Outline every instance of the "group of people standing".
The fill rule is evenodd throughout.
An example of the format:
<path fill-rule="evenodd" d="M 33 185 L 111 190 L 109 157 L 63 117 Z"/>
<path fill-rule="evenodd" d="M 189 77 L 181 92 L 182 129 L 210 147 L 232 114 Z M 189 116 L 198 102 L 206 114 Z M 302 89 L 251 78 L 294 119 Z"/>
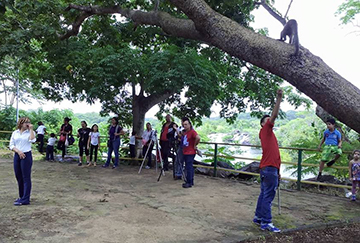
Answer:
<path fill-rule="evenodd" d="M 170 150 L 174 151 L 176 155 L 173 159 L 173 167 L 175 179 L 182 179 L 183 175 L 183 164 L 185 164 L 185 182 L 182 186 L 185 188 L 191 188 L 194 184 L 194 169 L 193 164 L 195 156 L 197 152 L 197 146 L 200 141 L 200 137 L 193 128 L 190 120 L 186 117 L 182 118 L 181 122 L 182 124 L 182 128 L 172 121 L 171 117 L 168 113 L 165 118 L 166 122 L 163 124 L 160 135 L 160 139 L 159 145 L 161 149 L 161 158 L 163 162 L 163 169 L 168 172 L 169 168 L 169 160 Z M 156 131 L 152 129 L 151 124 L 147 122 L 146 128 L 141 137 L 143 146 L 142 151 L 144 157 L 147 157 L 147 164 L 145 168 L 149 170 L 152 166 L 152 152 L 154 145 L 157 141 Z M 132 132 L 135 139 L 136 137 L 136 132 Z"/>
<path fill-rule="evenodd" d="M 279 185 L 281 159 L 277 139 L 273 131 L 274 123 L 278 115 L 283 94 L 282 90 L 278 90 L 276 103 L 271 115 L 264 115 L 260 121 L 261 128 L 259 134 L 263 151 L 260 163 L 260 177 L 261 183 L 259 196 L 257 202 L 253 223 L 260 226 L 260 230 L 267 230 L 273 232 L 281 232 L 272 223 L 271 205 L 276 193 L 276 189 Z M 174 149 L 176 153 L 175 163 L 175 179 L 181 179 L 183 175 L 183 164 L 185 164 L 185 182 L 182 186 L 187 189 L 194 185 L 194 171 L 193 164 L 200 138 L 194 129 L 189 119 L 185 117 L 182 120 L 182 128 L 178 127 L 171 119 L 171 115 L 166 115 L 166 121 L 162 127 L 160 137 L 161 155 L 163 159 L 163 169 L 168 171 L 170 149 Z M 30 204 L 32 155 L 30 145 L 36 141 L 34 128 L 28 117 L 23 117 L 18 120 L 17 128 L 12 134 L 9 147 L 14 153 L 14 171 L 18 184 L 19 198 L 14 201 L 14 205 L 18 206 Z M 327 129 L 324 133 L 324 137 L 321 141 L 319 149 L 325 144 L 322 154 L 319 171 L 318 180 L 322 177 L 322 171 L 326 162 L 328 167 L 332 166 L 341 154 L 341 133 L 335 129 L 335 119 L 330 119 L 326 121 Z M 82 158 L 84 151 L 87 158 L 87 164 L 91 166 L 93 150 L 95 152 L 94 159 L 94 166 L 96 166 L 97 150 L 100 144 L 100 135 L 96 123 L 89 129 L 86 122 L 82 121 L 77 135 L 79 139 L 79 165 L 82 165 Z M 152 165 L 151 161 L 153 146 L 157 142 L 156 131 L 152 129 L 151 124 L 147 123 L 141 138 L 136 136 L 135 130 L 130 138 L 130 151 L 131 157 L 135 157 L 136 139 L 141 139 L 143 144 L 143 156 L 148 156 L 148 162 L 146 168 L 150 169 Z M 113 151 L 116 154 L 112 169 L 116 169 L 119 164 L 119 158 L 120 136 L 125 134 L 116 117 L 111 119 L 111 125 L 109 129 L 108 154 L 106 162 L 102 167 L 109 167 Z M 352 201 L 356 200 L 356 186 L 360 186 L 360 150 L 354 150 L 353 158 L 349 163 L 349 177 L 352 182 Z M 60 138 L 57 146 L 62 148 L 62 158 L 64 158 L 67 140 L 72 133 L 72 126 L 68 123 L 71 119 L 66 117 L 60 131 Z M 40 122 L 37 131 L 38 135 L 39 149 L 43 147 L 43 139 L 47 128 Z M 55 134 L 51 134 L 47 147 L 47 153 L 56 142 Z M 333 153 L 336 157 L 331 160 Z M 46 158 L 53 158 L 47 154 Z"/>
<path fill-rule="evenodd" d="M 81 128 L 77 132 L 77 136 L 79 139 L 78 148 L 79 146 L 79 161 L 78 166 L 82 165 L 83 156 L 85 152 L 87 164 L 89 166 L 93 165 L 92 164 L 92 159 L 94 154 L 94 166 L 96 166 L 98 148 L 100 144 L 100 135 L 97 124 L 95 124 L 90 128 L 87 127 L 86 121 L 81 121 Z M 60 129 L 59 134 L 59 139 L 57 139 L 55 133 L 51 133 L 47 143 L 46 152 L 46 160 L 50 161 L 54 161 L 54 155 L 56 140 L 57 144 L 56 146 L 62 153 L 60 161 L 64 160 L 66 154 L 66 150 L 68 146 L 73 144 L 75 141 L 72 134 L 73 132 L 73 128 L 71 124 L 70 125 L 71 118 L 65 117 Z M 39 152 L 42 153 L 44 144 L 44 136 L 46 133 L 46 128 L 44 124 L 40 121 L 36 130 L 37 136 L 36 142 L 40 143 L 39 144 Z"/>

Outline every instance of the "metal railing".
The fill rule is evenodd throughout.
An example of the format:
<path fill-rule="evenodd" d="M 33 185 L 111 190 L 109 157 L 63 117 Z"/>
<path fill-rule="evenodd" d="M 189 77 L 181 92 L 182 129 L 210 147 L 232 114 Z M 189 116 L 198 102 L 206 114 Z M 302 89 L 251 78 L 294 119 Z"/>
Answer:
<path fill-rule="evenodd" d="M 319 164 L 315 164 L 305 163 L 302 162 L 303 158 L 303 152 L 305 151 L 316 152 L 320 152 L 316 149 L 301 148 L 291 147 L 279 147 L 279 149 L 292 150 L 298 150 L 297 158 L 297 162 L 282 161 L 281 164 L 296 165 L 297 167 L 297 179 L 282 177 L 282 180 L 292 181 L 296 182 L 297 186 L 297 190 L 301 190 L 301 184 L 308 184 L 331 187 L 351 189 L 351 186 L 336 184 L 319 182 L 309 181 L 302 180 L 302 167 L 319 167 Z M 217 164 L 219 158 L 229 158 L 256 161 L 260 161 L 260 159 L 256 158 L 243 157 L 235 156 L 228 156 L 218 155 L 219 145 L 226 146 L 233 146 L 258 148 L 262 147 L 258 145 L 244 145 L 232 143 L 225 143 L 205 142 L 201 142 L 204 144 L 214 145 L 214 154 L 209 154 L 205 153 L 202 155 L 209 156 L 213 156 L 214 166 L 193 165 L 196 167 L 201 167 L 211 169 L 214 171 L 213 176 L 216 177 L 217 175 L 217 171 L 220 170 L 237 173 L 258 176 L 261 174 L 257 173 L 229 169 L 218 167 L 218 162 Z M 348 170 L 348 166 L 332 166 L 331 168 L 342 170 Z M 343 151 L 343 154 L 347 154 L 352 153 L 349 151 Z"/>
<path fill-rule="evenodd" d="M 291 165 L 297 165 L 297 179 L 282 177 L 282 180 L 294 181 L 297 185 L 297 190 L 301 190 L 301 184 L 308 184 L 331 187 L 351 189 L 351 186 L 344 185 L 319 182 L 309 181 L 302 180 L 302 167 L 317 167 L 320 165 L 305 163 L 302 162 L 303 158 L 303 151 L 319 152 L 315 149 L 302 148 L 290 147 L 279 147 L 279 149 L 292 150 L 298 150 L 297 158 L 297 162 L 293 162 L 283 161 L 280 163 Z M 200 142 L 203 144 L 214 145 L 214 154 L 209 154 L 205 153 L 202 155 L 213 157 L 213 166 L 207 166 L 194 164 L 194 167 L 199 167 L 204 168 L 213 169 L 213 176 L 216 177 L 217 175 L 217 171 L 219 170 L 237 173 L 256 176 L 260 176 L 260 174 L 251 172 L 230 169 L 222 168 L 218 166 L 218 158 L 229 158 L 247 160 L 256 161 L 260 161 L 260 159 L 256 158 L 243 157 L 237 156 L 226 156 L 218 154 L 219 146 L 236 146 L 243 147 L 262 148 L 258 145 L 246 145 L 231 143 Z M 348 170 L 348 166 L 332 166 L 331 168 L 342 170 Z M 0 131 L 0 133 L 13 133 L 10 131 Z M 0 142 L 9 142 L 9 140 L 0 140 Z M 349 151 L 344 151 L 343 154 L 352 153 Z M 103 138 L 107 138 L 107 136 L 100 136 Z M 128 147 L 120 147 L 123 149 Z"/>

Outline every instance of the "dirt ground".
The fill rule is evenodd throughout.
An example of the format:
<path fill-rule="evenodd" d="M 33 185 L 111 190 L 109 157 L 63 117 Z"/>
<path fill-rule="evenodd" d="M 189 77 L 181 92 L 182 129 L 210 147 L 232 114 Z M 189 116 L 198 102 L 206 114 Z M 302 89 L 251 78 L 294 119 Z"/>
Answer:
<path fill-rule="evenodd" d="M 182 182 L 173 180 L 171 172 L 157 182 L 156 170 L 144 170 L 138 175 L 138 166 L 121 165 L 118 170 L 98 167 L 79 167 L 75 164 L 39 161 L 34 161 L 32 177 L 33 184 L 31 205 L 17 207 L 13 206 L 13 201 L 17 196 L 17 187 L 12 166 L 12 160 L 2 158 L 0 162 L 0 242 L 68 242 L 97 242 L 109 243 L 114 242 L 185 242 L 238 242 L 249 239 L 259 239 L 255 242 L 264 242 L 275 236 L 262 231 L 251 223 L 259 190 L 258 184 L 195 175 L 195 186 L 186 190 L 181 187 Z M 335 222 L 357 221 L 360 215 L 360 202 L 351 202 L 345 198 L 313 193 L 281 190 L 282 215 L 278 215 L 276 199 L 273 205 L 274 224 L 285 231 L 276 237 L 294 236 L 300 231 L 294 231 L 295 228 L 320 226 Z M 319 242 L 314 235 L 313 241 L 298 241 L 301 242 Z M 298 242 L 285 240 L 276 242 Z M 352 228 L 351 223 L 345 227 Z"/>

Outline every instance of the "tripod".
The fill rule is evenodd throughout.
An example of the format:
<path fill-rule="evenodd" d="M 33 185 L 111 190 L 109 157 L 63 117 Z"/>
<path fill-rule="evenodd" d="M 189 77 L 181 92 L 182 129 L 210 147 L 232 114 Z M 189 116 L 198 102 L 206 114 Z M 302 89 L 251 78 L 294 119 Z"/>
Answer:
<path fill-rule="evenodd" d="M 178 152 L 178 149 L 181 149 L 177 143 L 170 143 L 170 150 L 169 154 L 171 154 L 171 149 L 173 152 L 172 151 L 173 156 L 171 156 L 171 157 L 173 161 L 173 176 L 174 180 L 176 178 L 176 174 L 175 174 L 179 166 L 181 169 L 181 171 L 182 177 L 186 183 L 186 175 L 184 169 L 184 163 L 183 158 L 182 156 L 180 160 L 180 156 Z M 164 169 L 162 169 L 162 173 L 159 174 L 158 181 L 160 180 L 161 176 L 161 175 L 165 175 Z M 180 165 L 181 163 L 181 167 Z M 181 153 L 182 155 L 182 152 Z"/>
<path fill-rule="evenodd" d="M 157 132 L 155 129 L 154 137 L 155 135 L 156 145 L 155 143 L 157 153 L 159 154 L 160 162 L 162 170 L 160 171 L 165 174 L 163 170 L 163 162 L 162 160 L 160 148 L 158 139 L 157 138 Z M 140 174 L 143 167 L 145 161 L 148 155 L 148 153 L 151 153 L 150 148 L 152 144 L 154 142 L 151 137 L 150 140 L 150 142 L 147 149 L 142 162 L 138 172 L 138 174 Z M 157 172 L 158 166 L 157 159 L 155 159 L 156 165 L 156 174 Z"/>

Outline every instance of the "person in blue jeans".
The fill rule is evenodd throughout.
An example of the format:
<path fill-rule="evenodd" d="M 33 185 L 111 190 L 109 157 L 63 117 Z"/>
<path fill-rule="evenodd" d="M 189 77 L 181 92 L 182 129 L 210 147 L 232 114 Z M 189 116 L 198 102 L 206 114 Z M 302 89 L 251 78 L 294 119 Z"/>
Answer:
<path fill-rule="evenodd" d="M 36 140 L 35 133 L 33 130 L 33 126 L 30 122 L 30 119 L 26 117 L 21 117 L 18 121 L 17 125 L 17 129 L 12 133 L 9 146 L 10 150 L 15 151 L 14 158 L 14 169 L 15 175 L 18 185 L 19 194 L 19 198 L 14 201 L 14 206 L 30 205 L 30 197 L 32 185 L 31 180 L 31 170 L 33 161 L 32 157 L 31 148 L 31 143 L 35 143 Z"/>
<path fill-rule="evenodd" d="M 271 232 L 280 232 L 280 230 L 274 226 L 272 222 L 271 205 L 276 193 L 280 177 L 279 173 L 281 162 L 279 148 L 275 134 L 273 133 L 274 121 L 278 115 L 283 94 L 282 90 L 277 90 L 277 96 L 276 103 L 271 115 L 272 116 L 266 115 L 260 120 L 261 128 L 259 135 L 261 141 L 262 151 L 262 156 L 259 168 L 260 168 L 261 190 L 258 199 L 253 223 L 259 225 L 261 230 L 267 230 Z"/>
<path fill-rule="evenodd" d="M 120 139 L 120 135 L 124 134 L 122 127 L 118 125 L 118 118 L 114 116 L 111 120 L 111 125 L 109 131 L 108 150 L 107 159 L 106 163 L 102 166 L 104 168 L 109 167 L 110 162 L 112 157 L 112 152 L 114 152 L 115 156 L 115 160 L 112 169 L 116 169 L 118 167 L 119 161 L 119 155 Z"/>
<path fill-rule="evenodd" d="M 185 183 L 183 183 L 182 187 L 185 188 L 190 188 L 195 185 L 194 184 L 194 169 L 193 164 L 197 149 L 197 145 L 198 145 L 200 141 L 200 137 L 197 133 L 193 128 L 190 121 L 187 117 L 183 117 L 185 118 L 182 118 L 182 124 L 184 128 L 184 133 L 182 136 L 182 140 L 181 140 L 183 152 L 184 159 L 185 163 L 186 179 Z"/>

